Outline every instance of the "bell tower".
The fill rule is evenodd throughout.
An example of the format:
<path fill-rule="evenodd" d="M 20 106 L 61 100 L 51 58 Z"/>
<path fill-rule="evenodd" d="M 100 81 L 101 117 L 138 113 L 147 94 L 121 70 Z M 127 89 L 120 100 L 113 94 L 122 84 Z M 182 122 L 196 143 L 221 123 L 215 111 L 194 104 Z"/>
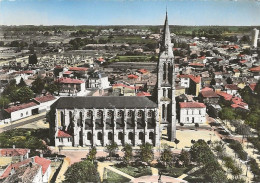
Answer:
<path fill-rule="evenodd" d="M 174 62 L 173 47 L 173 43 L 171 43 L 170 31 L 168 23 L 168 19 L 167 10 L 166 12 L 166 16 L 165 21 L 162 38 L 160 44 L 160 49 L 157 74 L 157 101 L 159 109 L 161 116 L 161 123 L 163 126 L 167 126 L 167 131 L 169 139 L 169 140 L 173 141 L 176 137 L 176 113 L 175 90 L 175 83 Z"/>

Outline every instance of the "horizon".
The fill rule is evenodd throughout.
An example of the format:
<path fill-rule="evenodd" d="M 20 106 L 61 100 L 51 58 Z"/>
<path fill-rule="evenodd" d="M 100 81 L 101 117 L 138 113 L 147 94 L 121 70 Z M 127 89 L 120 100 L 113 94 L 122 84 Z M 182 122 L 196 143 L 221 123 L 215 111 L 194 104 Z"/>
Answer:
<path fill-rule="evenodd" d="M 49 0 L 43 1 L 39 0 L 35 1 L 29 0 L 0 0 L 0 25 L 15 26 L 25 25 L 46 26 L 132 26 L 158 26 L 163 25 L 165 17 L 166 5 L 168 10 L 169 24 L 176 26 L 260 26 L 260 0 L 168 0 L 164 1 L 148 0 L 77 0 Z"/>

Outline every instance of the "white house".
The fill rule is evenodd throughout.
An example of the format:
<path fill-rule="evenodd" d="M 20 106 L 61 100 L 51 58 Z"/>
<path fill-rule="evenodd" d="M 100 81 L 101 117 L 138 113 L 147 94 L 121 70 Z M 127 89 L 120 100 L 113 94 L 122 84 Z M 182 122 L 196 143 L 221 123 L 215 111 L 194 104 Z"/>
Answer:
<path fill-rule="evenodd" d="M 88 87 L 91 88 L 99 88 L 106 89 L 110 87 L 111 87 L 110 84 L 110 82 L 108 80 L 108 76 L 106 74 L 102 73 L 94 73 L 90 78 L 89 76 Z"/>
<path fill-rule="evenodd" d="M 206 107 L 204 103 L 194 102 L 180 102 L 179 105 L 180 109 L 179 116 L 179 122 L 185 124 L 200 123 L 205 123 L 206 121 Z"/>

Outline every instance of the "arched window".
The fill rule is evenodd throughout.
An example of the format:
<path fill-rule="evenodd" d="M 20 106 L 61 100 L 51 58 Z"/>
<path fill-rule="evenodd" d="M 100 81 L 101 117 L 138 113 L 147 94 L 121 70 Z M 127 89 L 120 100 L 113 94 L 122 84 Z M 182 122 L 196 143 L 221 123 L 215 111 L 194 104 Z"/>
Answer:
<path fill-rule="evenodd" d="M 131 132 L 129 132 L 128 137 L 129 140 L 133 140 L 133 133 Z"/>
<path fill-rule="evenodd" d="M 72 122 L 73 118 L 72 112 L 70 110 L 69 114 L 70 122 Z"/>
<path fill-rule="evenodd" d="M 113 136 L 112 132 L 108 132 L 108 140 L 113 140 Z"/>
<path fill-rule="evenodd" d="M 163 80 L 167 79 L 166 78 L 167 71 L 166 70 L 166 63 L 164 63 L 163 66 Z"/>
<path fill-rule="evenodd" d="M 165 116 L 165 104 L 163 104 L 162 107 L 162 117 L 164 120 Z"/>
<path fill-rule="evenodd" d="M 122 132 L 119 132 L 118 135 L 118 140 L 123 140 L 124 137 Z"/>
<path fill-rule="evenodd" d="M 154 138 L 154 134 L 155 133 L 151 132 L 149 134 L 149 139 L 153 140 Z"/>
<path fill-rule="evenodd" d="M 93 133 L 89 132 L 87 134 L 87 140 L 92 140 L 92 134 Z"/>
<path fill-rule="evenodd" d="M 98 132 L 98 136 L 97 134 L 98 138 L 98 140 L 102 140 L 102 133 L 100 132 Z"/>
<path fill-rule="evenodd" d="M 61 125 L 64 126 L 65 126 L 64 119 L 64 115 L 63 111 L 60 112 L 61 120 Z"/>
<path fill-rule="evenodd" d="M 144 139 L 144 135 L 143 132 L 139 132 L 139 140 L 143 140 Z"/>

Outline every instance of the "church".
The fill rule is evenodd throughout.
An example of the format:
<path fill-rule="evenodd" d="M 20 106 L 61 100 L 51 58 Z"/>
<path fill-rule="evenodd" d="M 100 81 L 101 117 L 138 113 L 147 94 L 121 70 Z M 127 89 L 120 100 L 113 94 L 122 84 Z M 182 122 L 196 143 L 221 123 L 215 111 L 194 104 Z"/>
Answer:
<path fill-rule="evenodd" d="M 157 69 L 157 75 L 156 96 L 154 101 L 146 97 L 124 96 L 103 96 L 95 97 L 91 96 L 85 97 L 60 97 L 52 106 L 49 114 L 50 120 L 50 129 L 51 141 L 57 146 L 105 146 L 115 141 L 118 145 L 131 144 L 137 146 L 148 142 L 157 148 L 160 144 L 160 138 L 162 129 L 166 127 L 169 139 L 172 141 L 176 138 L 176 114 L 175 91 L 175 81 L 174 64 L 173 45 L 171 42 L 167 13 L 166 16 L 160 48 L 159 59 Z"/>

